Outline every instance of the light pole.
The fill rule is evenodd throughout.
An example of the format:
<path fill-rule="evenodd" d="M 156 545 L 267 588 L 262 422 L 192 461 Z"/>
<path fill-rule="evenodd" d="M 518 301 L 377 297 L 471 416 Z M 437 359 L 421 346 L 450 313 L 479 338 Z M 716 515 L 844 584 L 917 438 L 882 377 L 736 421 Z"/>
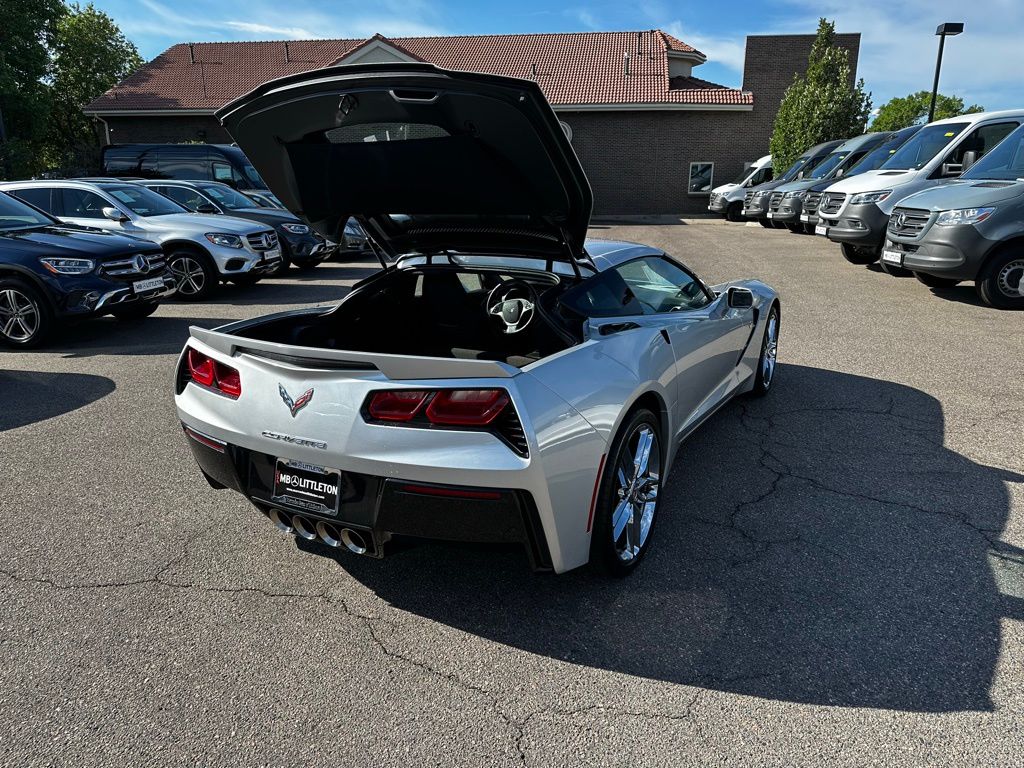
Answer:
<path fill-rule="evenodd" d="M 935 72 L 934 80 L 927 123 L 931 123 L 934 119 L 934 116 L 941 65 L 944 47 L 944 41 L 946 36 L 955 36 L 961 34 L 964 29 L 964 23 L 958 23 L 946 22 L 937 27 L 935 34 L 940 37 Z"/>

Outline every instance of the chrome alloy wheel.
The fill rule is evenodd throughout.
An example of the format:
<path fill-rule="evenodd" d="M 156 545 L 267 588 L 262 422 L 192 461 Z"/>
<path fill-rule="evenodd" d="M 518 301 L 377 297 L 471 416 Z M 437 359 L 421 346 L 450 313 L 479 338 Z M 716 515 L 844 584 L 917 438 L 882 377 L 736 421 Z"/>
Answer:
<path fill-rule="evenodd" d="M 650 425 L 641 423 L 635 428 L 626 441 L 616 467 L 617 493 L 618 500 L 612 516 L 612 536 L 616 553 L 621 561 L 629 562 L 639 555 L 651 529 L 657 504 L 660 480 L 660 449 L 657 437 Z"/>
<path fill-rule="evenodd" d="M 0 292 L 0 332 L 8 339 L 17 343 L 23 343 L 31 339 L 39 331 L 41 310 L 33 298 L 14 288 L 6 288 Z"/>
<path fill-rule="evenodd" d="M 1016 259 L 1007 263 L 1001 268 L 997 277 L 997 284 L 1000 292 L 1009 298 L 1016 299 L 1024 298 L 1024 259 Z"/>
<path fill-rule="evenodd" d="M 206 283 L 206 274 L 202 266 L 195 257 L 188 255 L 180 255 L 172 258 L 168 268 L 175 280 L 177 292 L 185 296 L 196 296 L 202 292 Z"/>
<path fill-rule="evenodd" d="M 773 311 L 769 318 L 766 333 L 765 346 L 762 361 L 762 379 L 765 390 L 769 387 L 772 381 L 777 362 L 779 327 L 779 318 L 778 313 Z"/>

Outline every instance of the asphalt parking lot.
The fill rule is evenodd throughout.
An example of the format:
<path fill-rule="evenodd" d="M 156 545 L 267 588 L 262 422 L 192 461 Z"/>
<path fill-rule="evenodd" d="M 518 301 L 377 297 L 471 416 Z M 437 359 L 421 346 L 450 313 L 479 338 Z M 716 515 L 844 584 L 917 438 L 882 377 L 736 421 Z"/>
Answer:
<path fill-rule="evenodd" d="M 198 473 L 178 426 L 171 397 L 172 365 L 191 324 L 203 325 L 337 299 L 372 263 L 334 264 L 246 289 L 226 287 L 212 303 L 167 305 L 138 326 L 104 320 L 77 327 L 40 352 L 0 352 L 0 643 L 0 765 L 395 765 L 494 766 L 691 765 L 1010 765 L 1020 761 L 1024 734 L 1024 315 L 983 308 L 968 285 L 944 292 L 847 264 L 824 239 L 714 220 L 680 225 L 598 227 L 592 234 L 662 245 L 711 281 L 757 276 L 779 289 L 784 300 L 777 389 L 767 399 L 730 403 L 683 447 L 666 488 L 656 546 L 631 579 L 611 582 L 582 570 L 558 577 L 532 574 L 518 550 L 423 544 L 379 562 L 295 543 L 232 492 L 213 492 Z"/>

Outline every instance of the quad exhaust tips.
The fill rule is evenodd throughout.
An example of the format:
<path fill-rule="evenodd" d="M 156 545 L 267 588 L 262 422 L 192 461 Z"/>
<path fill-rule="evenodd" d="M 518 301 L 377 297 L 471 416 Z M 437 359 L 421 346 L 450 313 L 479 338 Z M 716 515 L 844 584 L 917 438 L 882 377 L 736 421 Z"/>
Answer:
<path fill-rule="evenodd" d="M 332 548 L 346 548 L 354 554 L 365 555 L 369 553 L 372 547 L 371 540 L 362 532 L 325 521 L 315 522 L 299 514 L 294 514 L 278 509 L 271 509 L 267 514 L 275 526 L 282 532 L 296 535 L 308 541 L 319 539 Z"/>

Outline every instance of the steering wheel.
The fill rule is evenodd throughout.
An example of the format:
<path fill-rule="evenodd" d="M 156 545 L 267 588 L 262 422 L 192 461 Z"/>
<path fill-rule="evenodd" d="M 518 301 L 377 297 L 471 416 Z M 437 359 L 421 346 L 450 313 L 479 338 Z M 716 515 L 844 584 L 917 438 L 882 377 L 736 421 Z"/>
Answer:
<path fill-rule="evenodd" d="M 517 278 L 512 278 L 503 281 L 494 287 L 487 296 L 486 307 L 488 315 L 498 318 L 504 325 L 504 334 L 516 334 L 525 329 L 533 319 L 538 298 L 535 288 L 527 281 Z"/>

